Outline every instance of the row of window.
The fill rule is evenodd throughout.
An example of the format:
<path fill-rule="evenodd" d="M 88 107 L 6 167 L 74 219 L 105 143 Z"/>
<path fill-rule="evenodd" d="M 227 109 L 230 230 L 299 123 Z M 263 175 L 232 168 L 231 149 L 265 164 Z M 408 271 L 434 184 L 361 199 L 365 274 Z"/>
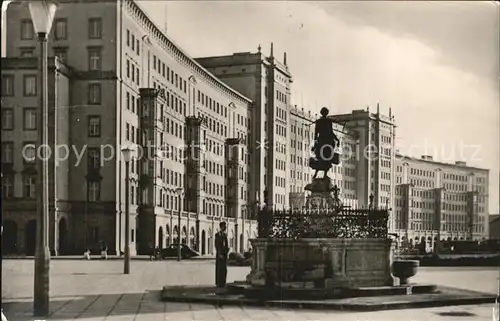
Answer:
<path fill-rule="evenodd" d="M 37 108 L 26 107 L 22 109 L 23 113 L 23 130 L 37 130 Z M 2 120 L 2 130 L 13 130 L 15 125 L 15 113 L 16 109 L 12 108 L 2 108 L 1 116 Z"/>
<path fill-rule="evenodd" d="M 35 142 L 22 142 L 22 156 L 24 164 L 34 164 L 36 157 Z M 2 164 L 14 164 L 14 142 L 7 142 L 3 141 L 1 145 L 1 156 Z"/>
<path fill-rule="evenodd" d="M 24 174 L 22 177 L 22 197 L 28 199 L 36 199 L 36 190 L 37 186 L 36 179 L 36 175 L 28 175 Z M 2 194 L 3 198 L 8 199 L 15 197 L 14 192 L 16 183 L 15 178 L 13 174 L 4 174 L 2 180 Z M 87 181 L 87 200 L 91 202 L 101 201 L 101 181 Z"/>
<path fill-rule="evenodd" d="M 65 40 L 69 39 L 68 28 L 68 20 L 65 18 L 56 18 L 53 23 L 52 33 L 53 33 L 55 40 Z M 103 35 L 102 20 L 101 18 L 89 18 L 87 30 L 88 34 L 88 39 L 101 39 Z M 35 32 L 32 21 L 31 19 L 25 19 L 20 21 L 21 30 L 20 32 L 21 40 L 33 40 Z"/>
<path fill-rule="evenodd" d="M 297 126 L 296 124 L 292 124 L 291 127 L 291 133 L 294 134 L 304 137 L 306 140 L 311 141 L 312 141 L 313 137 L 312 132 L 311 132 L 307 129 L 306 129 L 302 126 Z M 308 125 L 307 128 L 309 128 Z"/>
<path fill-rule="evenodd" d="M 140 86 L 140 70 L 139 68 L 132 60 L 126 59 L 126 77 L 137 84 L 137 86 Z"/>
<path fill-rule="evenodd" d="M 136 38 L 134 34 L 128 29 L 126 31 L 126 43 L 127 47 L 132 48 L 130 49 L 138 55 L 140 55 L 140 42 L 139 38 Z"/>
<path fill-rule="evenodd" d="M 23 97 L 37 97 L 37 75 L 28 75 L 24 74 L 23 77 Z M 15 96 L 15 75 L 2 75 L 1 92 L 3 97 L 9 97 Z"/>
<path fill-rule="evenodd" d="M 306 166 L 307 162 L 308 162 L 308 158 L 304 158 L 301 156 L 300 155 L 298 156 L 294 154 L 290 154 L 290 157 L 291 163 L 296 164 L 298 164 L 300 166 Z"/>
<path fill-rule="evenodd" d="M 286 138 L 287 137 L 286 126 L 284 126 L 280 124 L 277 124 L 275 125 L 276 129 L 276 135 L 281 136 Z"/>
<path fill-rule="evenodd" d="M 287 95 L 278 90 L 276 90 L 276 99 L 281 102 L 286 104 L 288 100 L 287 97 L 288 99 Z"/>
<path fill-rule="evenodd" d="M 285 109 L 278 107 L 276 107 L 277 114 L 277 118 L 282 120 L 286 122 L 287 118 L 287 113 Z"/>
<path fill-rule="evenodd" d="M 275 196 L 275 203 L 277 204 L 284 205 L 286 202 L 286 196 L 282 194 L 276 193 Z"/>
<path fill-rule="evenodd" d="M 29 199 L 36 199 L 36 175 L 22 175 L 22 197 Z M 14 175 L 4 174 L 2 180 L 2 196 L 7 199 L 14 197 L 14 193 L 15 185 Z"/>
<path fill-rule="evenodd" d="M 182 92 L 186 94 L 187 92 L 187 81 L 180 76 L 172 69 L 164 63 L 155 55 L 153 57 L 153 69 L 160 75 Z"/>

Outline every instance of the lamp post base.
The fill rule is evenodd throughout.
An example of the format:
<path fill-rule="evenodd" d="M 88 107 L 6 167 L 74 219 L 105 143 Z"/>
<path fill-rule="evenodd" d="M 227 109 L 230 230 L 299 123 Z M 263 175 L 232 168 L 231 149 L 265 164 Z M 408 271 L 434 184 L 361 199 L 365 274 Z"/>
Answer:
<path fill-rule="evenodd" d="M 49 316 L 49 286 L 50 264 L 50 251 L 48 247 L 44 247 L 37 250 L 35 260 L 35 268 L 34 291 L 34 316 Z"/>

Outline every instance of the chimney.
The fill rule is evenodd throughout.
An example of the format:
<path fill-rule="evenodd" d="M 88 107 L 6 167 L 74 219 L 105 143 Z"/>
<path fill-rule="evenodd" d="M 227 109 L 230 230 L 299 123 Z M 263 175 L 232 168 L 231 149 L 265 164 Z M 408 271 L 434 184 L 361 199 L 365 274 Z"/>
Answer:
<path fill-rule="evenodd" d="M 389 107 L 389 118 L 393 119 L 392 118 L 392 109 L 393 108 Z"/>
<path fill-rule="evenodd" d="M 270 57 L 273 57 L 274 56 L 273 43 L 274 42 L 271 42 L 270 53 Z"/>
<path fill-rule="evenodd" d="M 377 103 L 377 114 L 379 115 L 380 114 L 380 110 L 379 103 Z"/>
<path fill-rule="evenodd" d="M 285 51 L 284 53 L 283 62 L 286 67 L 287 64 L 287 55 Z"/>

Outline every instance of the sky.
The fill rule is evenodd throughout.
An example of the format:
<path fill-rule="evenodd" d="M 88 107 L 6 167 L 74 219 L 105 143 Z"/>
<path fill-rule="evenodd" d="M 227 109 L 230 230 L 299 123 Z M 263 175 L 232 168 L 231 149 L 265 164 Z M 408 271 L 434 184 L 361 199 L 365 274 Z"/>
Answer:
<path fill-rule="evenodd" d="M 294 79 L 292 87 L 292 102 L 316 112 L 323 106 L 329 107 L 332 113 L 348 113 L 355 109 L 375 109 L 378 102 L 381 112 L 387 114 L 391 106 L 398 127 L 396 144 L 402 153 L 411 156 L 432 155 L 435 160 L 447 162 L 466 161 L 468 165 L 490 169 L 490 213 L 499 213 L 499 135 L 499 6 L 493 2 L 413 2 L 255 1 L 141 1 L 141 5 L 162 29 L 167 21 L 167 34 L 192 57 L 223 55 L 239 52 L 256 52 L 260 43 L 263 53 L 269 54 L 270 42 L 274 43 L 274 55 L 281 59 L 287 51 L 287 62 Z"/>
<path fill-rule="evenodd" d="M 292 103 L 317 113 L 322 106 L 328 106 L 331 113 L 349 113 L 353 110 L 369 108 L 374 111 L 378 102 L 381 112 L 387 114 L 391 106 L 398 127 L 396 144 L 402 153 L 411 156 L 432 155 L 435 160 L 447 162 L 466 161 L 468 165 L 490 169 L 490 214 L 500 213 L 499 202 L 500 127 L 499 110 L 499 47 L 499 5 L 492 1 L 487 2 L 371 1 L 305 1 L 138 1 L 160 28 L 167 26 L 167 35 L 192 57 L 223 55 L 239 52 L 255 52 L 260 44 L 265 54 L 269 54 L 270 42 L 274 43 L 274 55 L 281 59 L 287 51 L 287 62 L 294 79 L 292 87 Z"/>

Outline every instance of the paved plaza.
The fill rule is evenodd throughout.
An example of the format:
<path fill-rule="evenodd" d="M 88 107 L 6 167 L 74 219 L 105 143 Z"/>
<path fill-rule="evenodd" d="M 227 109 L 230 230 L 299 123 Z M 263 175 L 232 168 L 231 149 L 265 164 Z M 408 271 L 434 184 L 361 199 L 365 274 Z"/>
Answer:
<path fill-rule="evenodd" d="M 131 275 L 123 275 L 123 261 L 88 261 L 52 260 L 51 265 L 51 314 L 49 320 L 148 320 L 197 320 L 201 321 L 224 320 L 320 320 L 374 321 L 379 320 L 431 320 L 492 320 L 492 305 L 463 306 L 359 313 L 360 312 L 293 310 L 270 308 L 242 307 L 221 307 L 209 305 L 160 302 L 160 288 L 165 285 L 208 285 L 214 282 L 214 261 L 165 261 L 159 262 L 131 261 Z M 2 294 L 3 308 L 8 320 L 35 320 L 32 316 L 33 274 L 34 264 L 33 260 L 3 260 L 2 265 Z M 457 267 L 445 267 L 441 268 L 421 268 L 413 281 L 421 283 L 430 283 L 492 293 L 497 293 L 499 271 L 493 268 Z M 228 273 L 228 281 L 242 280 L 249 271 L 249 267 L 230 267 Z"/>

